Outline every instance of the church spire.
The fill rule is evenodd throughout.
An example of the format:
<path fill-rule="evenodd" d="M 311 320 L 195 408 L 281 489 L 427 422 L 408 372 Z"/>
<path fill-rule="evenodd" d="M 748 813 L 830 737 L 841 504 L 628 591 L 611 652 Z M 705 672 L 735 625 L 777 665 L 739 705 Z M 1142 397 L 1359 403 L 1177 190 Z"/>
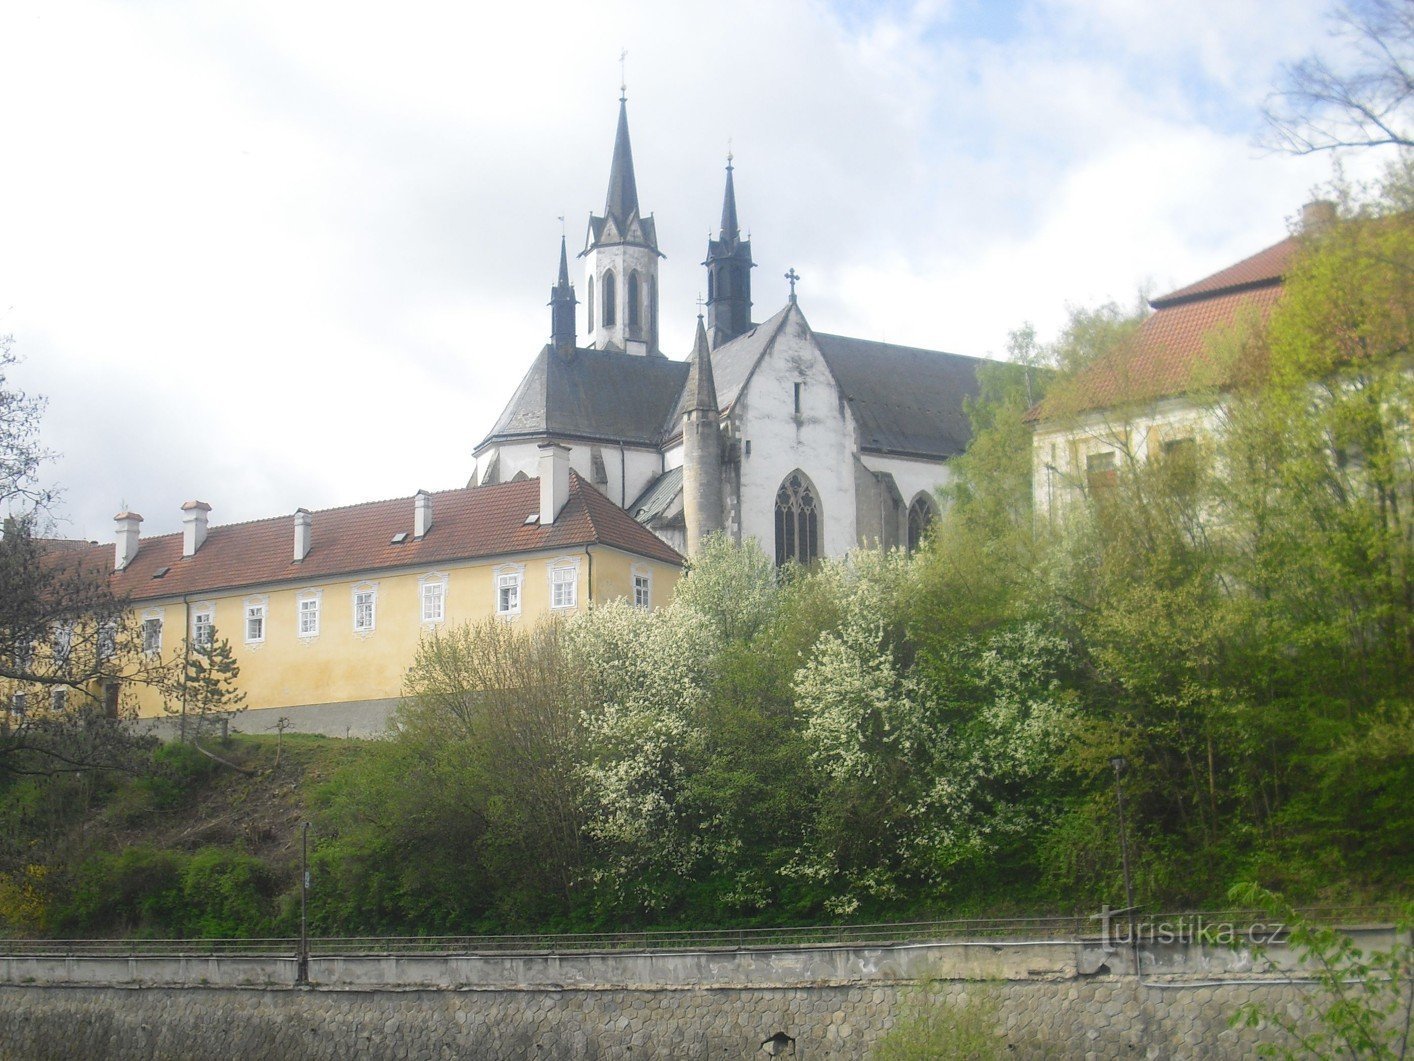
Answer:
<path fill-rule="evenodd" d="M 740 236 L 737 215 L 733 176 L 733 155 L 729 152 L 727 156 L 726 179 L 721 221 L 721 229 L 720 238 L 724 241 L 736 242 Z"/>
<path fill-rule="evenodd" d="M 552 331 L 551 342 L 557 352 L 567 356 L 572 353 L 576 345 L 576 297 L 569 279 L 566 242 L 565 237 L 562 233 L 557 284 L 552 289 L 549 305 L 552 310 Z"/>
<path fill-rule="evenodd" d="M 631 217 L 638 212 L 639 207 L 626 110 L 626 98 L 621 97 L 618 122 L 604 216 L 614 218 L 622 229 Z"/>
<path fill-rule="evenodd" d="M 699 313 L 694 345 L 690 358 L 690 367 L 686 388 L 687 410 L 706 412 L 714 415 L 719 411 L 707 335 L 703 319 Z"/>
<path fill-rule="evenodd" d="M 735 195 L 733 156 L 729 151 L 727 158 L 725 186 L 719 239 L 709 239 L 707 258 L 703 263 L 708 272 L 707 325 L 713 349 L 751 329 L 750 269 L 754 267 L 749 240 L 742 240 L 738 221 Z"/>

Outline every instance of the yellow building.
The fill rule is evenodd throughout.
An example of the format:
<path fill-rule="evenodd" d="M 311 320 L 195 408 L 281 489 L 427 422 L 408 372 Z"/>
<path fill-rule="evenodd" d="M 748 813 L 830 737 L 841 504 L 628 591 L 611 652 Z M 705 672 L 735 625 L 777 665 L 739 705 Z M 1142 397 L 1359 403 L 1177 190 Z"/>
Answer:
<path fill-rule="evenodd" d="M 681 570 L 681 556 L 569 469 L 567 449 L 554 444 L 542 447 L 541 476 L 494 486 L 465 488 L 224 526 L 209 526 L 210 506 L 196 500 L 185 504 L 183 533 L 141 539 L 141 515 L 119 513 L 112 583 L 142 625 L 143 650 L 167 658 L 183 653 L 187 636 L 197 643 L 214 636 L 228 640 L 240 667 L 239 685 L 248 698 L 237 728 L 260 733 L 285 715 L 296 731 L 359 735 L 382 731 L 400 693 L 402 678 L 424 633 L 493 615 L 519 622 L 572 613 L 589 603 L 624 598 L 647 608 L 668 601 Z M 154 689 L 135 689 L 140 718 L 164 716 L 163 703 Z"/>

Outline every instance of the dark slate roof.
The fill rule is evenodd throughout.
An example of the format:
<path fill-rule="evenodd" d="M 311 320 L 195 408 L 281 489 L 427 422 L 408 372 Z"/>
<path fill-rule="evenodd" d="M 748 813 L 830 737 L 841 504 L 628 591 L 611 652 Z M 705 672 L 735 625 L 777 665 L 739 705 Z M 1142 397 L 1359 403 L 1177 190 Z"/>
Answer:
<path fill-rule="evenodd" d="M 672 505 L 681 492 L 683 469 L 679 467 L 665 472 L 649 484 L 635 501 L 629 506 L 628 511 L 639 523 L 649 524 L 664 514 Z"/>
<path fill-rule="evenodd" d="M 605 217 L 615 217 L 623 225 L 639 210 L 638 199 L 626 110 L 626 102 L 621 99 L 608 190 L 606 197 Z"/>
<path fill-rule="evenodd" d="M 568 359 L 547 346 L 541 350 L 496 424 L 478 449 L 490 442 L 548 436 L 655 445 L 661 438 L 663 425 L 679 401 L 689 370 L 689 364 L 655 356 L 650 357 L 590 349 L 576 349 Z"/>
<path fill-rule="evenodd" d="M 971 437 L 971 427 L 963 401 L 978 394 L 977 368 L 985 362 L 979 358 L 816 332 L 814 337 L 852 409 L 861 434 L 861 448 L 867 451 L 941 458 L 962 453 Z"/>

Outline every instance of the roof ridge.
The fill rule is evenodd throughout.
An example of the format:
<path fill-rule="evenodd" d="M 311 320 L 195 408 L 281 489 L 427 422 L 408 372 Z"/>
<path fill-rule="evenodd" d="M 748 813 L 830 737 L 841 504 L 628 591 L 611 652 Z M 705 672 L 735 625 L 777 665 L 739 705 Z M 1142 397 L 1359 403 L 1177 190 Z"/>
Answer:
<path fill-rule="evenodd" d="M 950 351 L 891 342 L 886 340 L 878 340 L 833 333 L 818 332 L 812 328 L 812 335 L 829 339 L 839 339 L 852 342 L 869 343 L 900 350 L 907 350 L 940 355 L 953 358 L 964 358 L 969 360 L 983 362 L 1006 363 L 1011 362 L 998 362 L 996 358 L 958 353 Z"/>

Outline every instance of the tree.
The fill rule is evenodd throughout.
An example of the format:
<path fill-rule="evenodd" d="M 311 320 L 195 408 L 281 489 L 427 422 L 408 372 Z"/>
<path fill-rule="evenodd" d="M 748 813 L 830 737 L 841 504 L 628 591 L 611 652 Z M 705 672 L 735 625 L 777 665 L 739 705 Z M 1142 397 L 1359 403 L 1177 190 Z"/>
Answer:
<path fill-rule="evenodd" d="M 1338 149 L 1392 145 L 1406 149 L 1414 147 L 1414 8 L 1405 0 L 1350 0 L 1339 7 L 1333 16 L 1332 38 L 1349 49 L 1342 61 L 1311 55 L 1284 69 L 1284 83 L 1269 96 L 1264 112 L 1270 145 L 1299 155 Z"/>
<path fill-rule="evenodd" d="M 181 670 L 168 699 L 167 711 L 180 714 L 181 739 L 197 741 L 205 730 L 224 723 L 244 708 L 246 694 L 237 687 L 240 670 L 228 639 L 218 637 L 213 626 L 202 639 L 187 637 L 183 646 Z"/>
<path fill-rule="evenodd" d="M 136 736 L 120 724 L 122 687 L 131 683 L 163 681 L 163 665 L 142 652 L 140 631 L 124 602 L 114 597 L 107 582 L 107 565 L 87 543 L 44 538 L 40 533 L 56 496 L 37 481 L 40 467 L 50 455 L 38 438 L 44 400 L 27 394 L 9 380 L 16 360 L 9 337 L 0 337 L 0 507 L 7 511 L 0 549 L 0 716 L 0 783 L 15 775 L 60 773 L 120 765 L 138 742 Z"/>

